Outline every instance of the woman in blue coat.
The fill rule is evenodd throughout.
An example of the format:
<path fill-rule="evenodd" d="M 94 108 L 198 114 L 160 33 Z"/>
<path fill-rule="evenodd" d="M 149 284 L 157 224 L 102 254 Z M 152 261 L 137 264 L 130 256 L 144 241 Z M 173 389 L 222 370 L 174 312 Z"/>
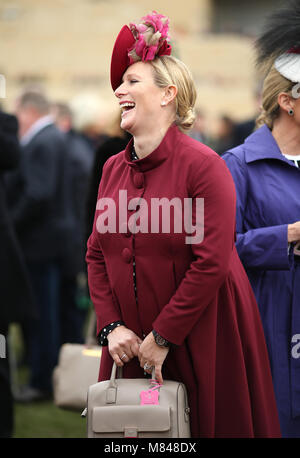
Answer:
<path fill-rule="evenodd" d="M 300 252 L 297 248 L 300 240 L 300 97 L 300 49 L 299 45 L 300 9 L 296 12 L 298 36 L 293 32 L 291 40 L 296 40 L 296 46 L 291 47 L 291 43 L 280 44 L 277 49 L 270 39 L 276 29 L 274 21 L 258 43 L 260 50 L 260 59 L 264 61 L 269 54 L 273 60 L 264 82 L 262 103 L 263 109 L 257 121 L 258 129 L 246 139 L 245 143 L 225 153 L 223 157 L 234 178 L 237 194 L 237 250 L 251 282 L 259 306 L 269 353 L 274 385 L 283 437 L 300 437 Z M 286 17 L 290 20 L 292 14 L 283 15 L 276 14 L 277 30 L 276 36 L 282 36 L 278 31 L 278 20 L 282 27 L 282 18 Z M 288 52 L 282 52 L 282 44 Z"/>

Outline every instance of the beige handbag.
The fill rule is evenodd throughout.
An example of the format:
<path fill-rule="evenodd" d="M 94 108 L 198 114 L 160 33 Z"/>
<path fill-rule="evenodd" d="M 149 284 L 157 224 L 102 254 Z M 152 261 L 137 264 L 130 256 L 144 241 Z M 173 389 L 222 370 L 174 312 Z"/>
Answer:
<path fill-rule="evenodd" d="M 54 370 L 53 375 L 53 382 L 54 402 L 56 406 L 67 409 L 81 411 L 86 405 L 87 392 L 90 385 L 94 384 L 98 379 L 100 365 L 101 347 L 97 345 L 93 336 L 95 332 L 96 316 L 92 310 L 90 317 L 85 345 L 79 344 L 63 344 L 60 350 L 58 365 Z"/>
<path fill-rule="evenodd" d="M 186 388 L 182 383 L 166 380 L 160 388 L 155 387 L 148 378 L 140 379 L 116 379 L 116 364 L 114 363 L 110 380 L 99 382 L 90 386 L 88 391 L 87 406 L 81 416 L 87 416 L 87 434 L 89 438 L 122 438 L 126 437 L 151 438 L 190 438 L 189 411 Z M 155 390 L 159 391 L 156 396 L 158 400 L 157 406 L 146 401 Z M 143 397 L 145 404 L 141 406 L 141 392 L 146 393 Z M 152 377 L 154 378 L 154 371 Z"/>

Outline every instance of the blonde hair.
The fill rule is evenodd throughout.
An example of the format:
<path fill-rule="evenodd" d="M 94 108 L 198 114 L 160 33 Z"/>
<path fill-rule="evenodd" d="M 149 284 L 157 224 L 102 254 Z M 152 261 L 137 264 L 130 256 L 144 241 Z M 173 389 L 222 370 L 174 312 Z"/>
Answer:
<path fill-rule="evenodd" d="M 159 87 L 162 88 L 166 87 L 170 85 L 175 85 L 177 88 L 176 105 L 176 117 L 175 122 L 181 131 L 185 132 L 191 129 L 196 118 L 194 108 L 197 96 L 195 85 L 191 73 L 184 63 L 175 57 L 166 55 L 164 56 L 156 57 L 153 61 L 149 61 L 153 69 L 154 79 L 155 84 Z"/>
<path fill-rule="evenodd" d="M 278 97 L 281 92 L 287 93 L 290 96 L 292 96 L 292 89 L 295 83 L 292 82 L 284 77 L 278 72 L 274 66 L 272 66 L 264 81 L 263 87 L 262 98 L 262 110 L 260 114 L 256 120 L 256 127 L 259 128 L 265 123 L 272 131 L 275 119 L 279 116 L 280 108 L 278 101 Z"/>

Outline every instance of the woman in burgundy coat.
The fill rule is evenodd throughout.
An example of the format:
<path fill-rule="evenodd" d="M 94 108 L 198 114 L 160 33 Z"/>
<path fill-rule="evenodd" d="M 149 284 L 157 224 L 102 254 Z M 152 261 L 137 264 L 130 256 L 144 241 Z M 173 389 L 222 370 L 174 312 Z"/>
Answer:
<path fill-rule="evenodd" d="M 98 335 L 103 346 L 99 380 L 109 380 L 113 361 L 123 368 L 124 378 L 145 377 L 154 365 L 157 380 L 170 379 L 183 382 L 187 388 L 191 413 L 192 437 L 279 437 L 280 433 L 266 346 L 256 301 L 235 248 L 235 194 L 233 181 L 224 162 L 215 152 L 184 134 L 193 124 L 196 93 L 191 76 L 185 65 L 170 55 L 171 48 L 167 40 L 168 20 L 154 12 L 143 19 L 142 24 L 123 27 L 115 43 L 111 67 L 111 82 L 122 111 L 121 127 L 134 135 L 125 150 L 109 159 L 105 164 L 100 186 L 93 230 L 88 242 L 87 262 L 90 292 L 98 318 Z"/>

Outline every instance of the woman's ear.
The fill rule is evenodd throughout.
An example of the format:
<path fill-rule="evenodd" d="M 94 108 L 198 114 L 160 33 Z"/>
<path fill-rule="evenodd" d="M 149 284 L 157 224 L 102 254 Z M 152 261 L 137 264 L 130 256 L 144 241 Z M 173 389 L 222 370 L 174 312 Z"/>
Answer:
<path fill-rule="evenodd" d="M 173 101 L 176 98 L 177 94 L 178 91 L 176 86 L 174 85 L 168 85 L 164 90 L 164 92 L 161 104 L 162 106 L 167 105 Z"/>
<path fill-rule="evenodd" d="M 278 103 L 281 108 L 288 113 L 289 111 L 294 109 L 294 106 L 295 102 L 293 98 L 291 96 L 284 92 L 281 92 L 278 96 Z"/>

